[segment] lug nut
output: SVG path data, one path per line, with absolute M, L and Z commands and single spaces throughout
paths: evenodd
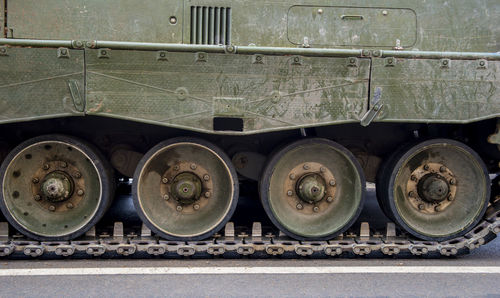
M 175 165 L 173 169 L 176 171 L 180 170 L 179 169 L 179 166 L 177 165 Z
M 304 170 L 309 170 L 310 167 L 306 164 L 304 164 L 303 167 Z
M 326 170 L 326 168 L 325 167 L 321 167 L 320 170 L 320 172 L 324 173 Z
M 454 198 L 450 193 L 447 198 L 448 201 L 453 201 Z
M 410 179 L 415 182 L 416 180 L 417 182 L 417 177 L 415 175 L 411 175 Z
M 423 170 L 427 170 L 425 171 L 429 170 L 429 165 L 427 164 L 425 164 L 423 168 L 425 169 Z
M 296 205 L 296 207 L 298 210 L 302 210 L 303 209 L 303 205 L 299 203 L 299 204 Z
M 39 182 L 39 179 L 37 178 L 33 178 L 32 181 L 35 185 L 36 184 Z
M 75 172 L 74 175 L 75 178 L 81 178 L 81 173 L 79 172 Z
M 169 200 L 169 195 L 167 194 L 166 193 L 163 197 L 164 200 Z
M 288 190 L 287 193 L 288 196 L 293 196 L 293 191 L 292 190 Z
M 329 203 L 333 202 L 333 198 L 334 197 L 328 196 L 326 200 L 328 203 Z
M 65 162 L 63 162 L 60 164 L 62 168 L 66 168 L 67 167 L 67 163 Z
M 164 177 L 163 179 L 162 177 L 162 182 L 163 184 L 167 184 L 169 180 L 168 178 Z
M 179 205 L 176 207 L 176 210 L 180 212 L 181 211 L 183 210 L 183 207 Z
M 198 204 L 194 204 L 193 207 L 194 210 L 199 210 L 200 206 Z
M 332 179 L 332 180 L 329 181 L 330 186 L 335 186 L 336 185 L 336 181 Z
M 80 189 L 77 191 L 77 195 L 82 196 L 84 195 L 84 190 Z
M 416 196 L 414 191 L 410 191 L 408 195 L 410 196 L 408 197 L 415 198 Z
M 197 168 L 196 164 L 191 164 L 190 167 L 193 171 L 194 170 Z
M 293 180 L 296 178 L 296 175 L 292 173 L 292 174 L 289 175 L 289 177 L 292 181 Z
M 442 166 L 441 166 L 439 170 L 441 171 L 439 172 L 443 172 L 442 173 L 446 171 L 446 167 Z
M 51 205 L 47 208 L 51 211 L 55 211 L 56 207 L 53 205 Z
M 434 209 L 437 213 L 438 212 L 442 211 L 441 208 L 440 204 L 439 206 L 438 204 L 437 207 L 436 205 Z
M 204 195 L 207 199 L 208 198 L 211 196 L 211 193 L 207 191 L 207 192 L 204 193 Z
M 419 204 L 418 207 L 419 210 L 422 210 L 426 207 L 422 204 Z
M 319 210 L 319 208 L 320 207 L 317 206 L 313 207 L 313 211 L 316 212 L 320 211 Z
M 35 195 L 34 198 L 34 200 L 39 201 L 41 200 L 41 196 L 39 195 Z
M 452 180 L 451 178 L 449 182 L 450 184 L 451 185 L 455 185 L 456 183 L 456 181 L 453 177 Z
M 65 206 L 69 209 L 72 209 L 74 207 L 72 203 L 69 203 Z
M 50 167 L 50 165 L 48 164 L 44 164 L 43 167 L 44 170 L 48 170 Z
M 209 181 L 210 177 L 208 174 L 205 174 L 203 177 L 203 178 L 205 181 Z

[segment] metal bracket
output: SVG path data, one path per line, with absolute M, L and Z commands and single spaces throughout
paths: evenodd
M 78 86 L 78 81 L 73 79 L 69 79 L 71 80 L 68 80 L 68 84 L 74 105 L 77 111 L 82 112 L 84 111 L 84 102 L 80 90 Z
M 252 63 L 255 64 L 262 64 L 264 63 L 264 59 L 263 55 L 257 54 L 252 56 Z
M 385 57 L 384 63 L 385 61 L 385 66 L 387 67 L 391 67 L 395 66 L 396 62 L 395 58 L 393 57 L 387 57 L 386 59 Z
M 99 49 L 97 54 L 98 58 L 110 58 L 110 51 L 112 50 L 108 49 Z
M 359 62 L 358 58 L 354 57 L 351 57 L 347 58 L 347 67 L 357 67 L 359 66 Z
M 68 49 L 64 47 L 61 47 L 57 49 L 57 57 L 60 58 L 68 58 L 70 57 L 70 53 Z
M 380 87 L 376 87 L 373 99 L 373 106 L 365 113 L 360 122 L 362 126 L 366 127 L 367 126 L 375 119 L 382 109 L 384 105 L 381 99 L 381 89 Z
M 484 59 L 479 59 L 477 62 L 477 68 L 480 69 L 487 69 L 488 67 L 488 61 Z
M 0 56 L 8 56 L 7 49 L 7 47 L 5 46 L 0 46 Z
M 195 53 L 195 61 L 198 62 L 206 62 L 207 60 L 207 53 L 203 52 L 199 52 Z
M 451 63 L 451 60 L 449 59 L 441 59 L 440 62 L 441 68 L 449 68 Z
M 294 65 L 302 65 L 303 61 L 302 62 L 302 57 L 300 56 L 293 56 L 291 60 L 292 61 L 291 64 Z
M 158 51 L 156 56 L 156 60 L 161 61 L 168 61 L 167 55 L 167 51 Z

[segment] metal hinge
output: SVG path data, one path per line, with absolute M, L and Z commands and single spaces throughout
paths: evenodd
M 360 122 L 361 125 L 366 127 L 367 126 L 375 119 L 382 109 L 384 105 L 381 99 L 381 89 L 380 87 L 376 87 L 373 99 L 373 104 L 371 108 L 365 113 Z

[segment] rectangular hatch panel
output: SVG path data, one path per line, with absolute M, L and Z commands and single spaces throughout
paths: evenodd
M 346 46 L 391 47 L 399 45 L 403 47 L 410 47 L 415 44 L 417 33 L 417 21 L 416 14 L 412 9 L 398 8 L 375 8 L 328 6 L 293 6 L 289 9 L 287 25 L 288 38 L 291 43 L 299 45 L 306 43 L 319 46 Z

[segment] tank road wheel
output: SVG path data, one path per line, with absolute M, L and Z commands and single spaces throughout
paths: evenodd
M 313 239 L 318 240 L 330 239 L 343 232 L 352 225 L 359 215 L 363 205 L 365 190 L 365 179 L 360 166 L 355 158 L 346 148 L 330 140 L 317 138 L 300 140 L 288 145 L 273 155 L 263 171 L 259 187 L 261 200 L 266 212 L 274 224 L 282 231 L 291 237 L 301 240 Z
M 0 194 L 0 208 L 11 225 L 27 236 L 41 241 L 50 240 L 69 240 L 81 235 L 97 223 L 109 205 L 112 199 L 112 177 L 105 161 L 93 146 L 79 139 L 62 135 L 46 135 L 31 139 L 19 145 L 6 157 L 0 169 L 0 180 L 2 184 Z
M 133 186 L 134 204 L 139 215 L 151 230 L 167 239 L 174 240 L 199 240 L 209 237 L 222 228 L 234 213 L 239 193 L 237 174 L 227 155 L 220 149 L 214 145 L 203 140 L 192 138 L 175 138 L 160 143 L 147 152 L 140 162 L 135 172 Z
M 446 139 L 435 139 L 420 143 L 398 154 L 392 161 L 390 168 L 381 179 L 378 194 L 384 207 L 398 224 L 412 235 L 425 240 L 440 241 L 448 240 L 463 235 L 477 224 L 484 214 L 490 197 L 490 179 L 486 167 L 478 155 L 470 148 L 459 142 Z

